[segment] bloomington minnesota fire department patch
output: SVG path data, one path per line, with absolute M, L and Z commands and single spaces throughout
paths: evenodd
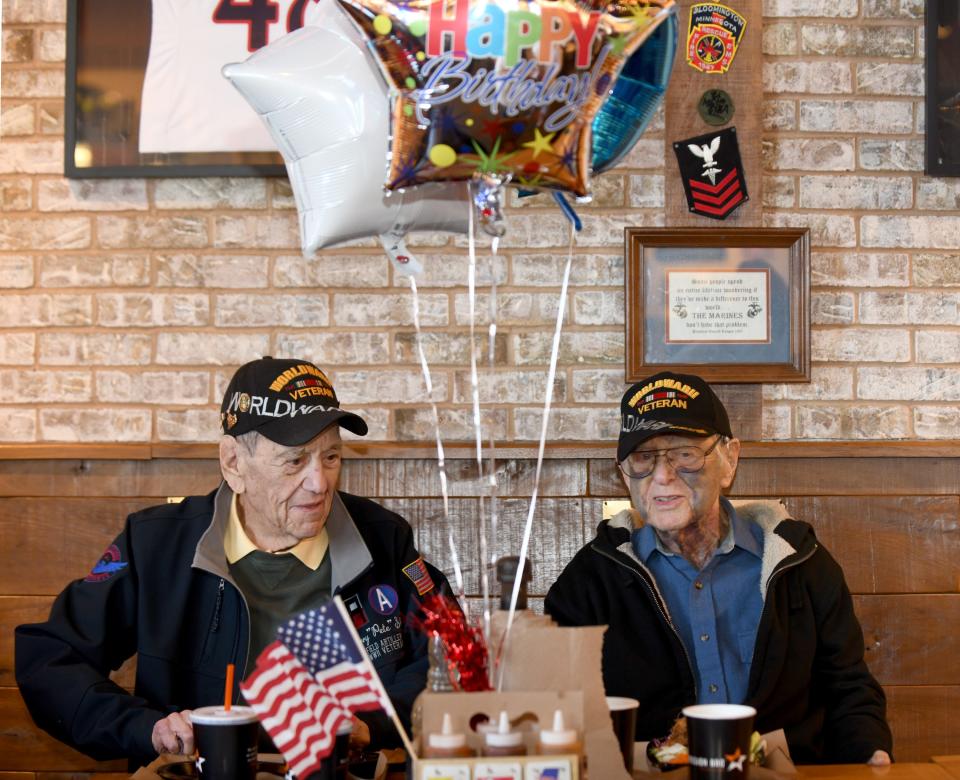
M 690 7 L 688 34 L 686 45 L 686 58 L 689 65 L 703 73 L 724 73 L 729 69 L 737 51 L 746 26 L 746 19 L 734 10 L 724 5 L 711 3 L 696 3 Z
M 735 208 L 749 199 L 734 127 L 676 142 L 673 146 L 677 158 L 690 211 L 713 219 L 724 220 Z

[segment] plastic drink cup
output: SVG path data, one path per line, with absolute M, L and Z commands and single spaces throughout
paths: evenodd
M 606 696 L 606 702 L 611 715 L 613 728 L 619 745 L 626 770 L 632 773 L 633 769 L 637 711 L 639 706 L 639 701 L 633 698 L 610 696 Z
M 199 775 L 206 780 L 256 780 L 259 722 L 252 708 L 244 706 L 232 706 L 229 711 L 222 706 L 208 706 L 194 710 L 190 713 L 198 756 L 196 762 Z
M 749 766 L 749 746 L 756 710 L 750 706 L 735 704 L 703 704 L 684 708 L 683 713 L 687 721 L 690 775 L 692 780 L 747 780 Z

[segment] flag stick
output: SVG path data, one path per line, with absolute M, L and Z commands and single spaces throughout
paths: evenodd
M 384 709 L 390 717 L 403 743 L 405 749 L 411 760 L 417 755 L 409 738 L 378 675 L 369 658 L 364 645 L 357 632 L 352 618 L 347 611 L 340 596 L 334 596 L 333 600 L 354 643 L 360 652 L 367 670 L 371 675 L 371 683 L 379 692 L 385 705 Z

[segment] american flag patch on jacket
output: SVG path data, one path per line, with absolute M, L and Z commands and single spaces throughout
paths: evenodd
M 419 595 L 423 595 L 435 587 L 422 558 L 422 556 L 402 569 L 403 573 L 410 579 L 415 586 Z

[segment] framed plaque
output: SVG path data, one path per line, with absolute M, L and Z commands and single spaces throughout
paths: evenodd
M 809 231 L 805 229 L 745 228 L 671 228 L 653 229 L 627 228 L 625 244 L 626 276 L 626 381 L 636 381 L 662 370 L 694 373 L 709 381 L 725 383 L 809 382 Z
M 925 173 L 932 176 L 960 176 L 960 7 L 955 0 L 930 0 L 925 6 L 925 165 Z

